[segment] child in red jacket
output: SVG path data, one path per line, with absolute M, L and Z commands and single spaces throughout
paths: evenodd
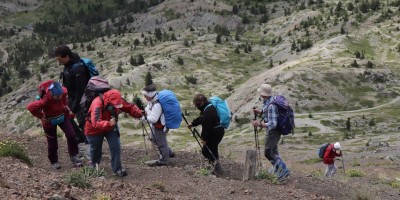
M 58 161 L 58 155 L 57 126 L 59 126 L 64 132 L 67 139 L 68 151 L 72 163 L 76 166 L 76 165 L 80 166 L 82 163 L 78 156 L 78 146 L 76 142 L 74 129 L 69 119 L 73 118 L 74 116 L 67 106 L 67 89 L 61 86 L 59 83 L 52 80 L 48 80 L 41 83 L 39 87 L 40 95 L 37 100 L 28 104 L 27 109 L 36 117 L 41 120 L 42 126 L 47 138 L 48 148 L 48 158 L 50 161 L 52 167 L 56 170 L 60 169 L 61 167 Z
M 334 143 L 336 144 L 329 144 L 325 151 L 323 159 L 323 163 L 327 165 L 328 165 L 326 170 L 325 172 L 325 176 L 329 177 L 333 177 L 336 173 L 337 169 L 336 165 L 334 164 L 334 160 L 338 155 L 338 157 L 342 156 L 340 149 L 341 148 L 339 142 Z

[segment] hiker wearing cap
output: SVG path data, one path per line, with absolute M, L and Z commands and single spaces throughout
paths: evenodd
M 253 109 L 253 112 L 257 114 L 262 114 L 264 120 L 260 122 L 256 120 L 252 120 L 252 125 L 256 127 L 261 127 L 266 129 L 265 147 L 264 151 L 265 157 L 269 160 L 273 167 L 270 172 L 275 174 L 279 179 L 283 179 L 289 176 L 290 172 L 286 165 L 280 156 L 278 152 L 278 143 L 281 137 L 282 133 L 277 129 L 277 125 L 278 111 L 277 106 L 274 104 L 275 100 L 275 96 L 272 95 L 272 89 L 271 85 L 267 84 L 261 84 L 257 91 L 260 95 L 263 100 L 263 106 L 262 110 Z
M 160 103 L 158 100 L 158 95 L 156 87 L 153 83 L 151 85 L 144 87 L 141 92 L 144 96 L 148 103 L 145 109 L 145 113 L 141 120 L 144 122 L 148 122 L 150 126 L 152 134 L 151 135 L 151 141 L 156 145 L 159 150 L 160 154 L 158 160 L 154 160 L 146 162 L 150 167 L 157 166 L 162 166 L 168 164 L 169 158 L 175 156 L 175 155 L 168 145 L 167 138 L 167 134 L 169 130 L 166 126 L 166 122 L 164 113 Z
M 205 95 L 201 94 L 198 94 L 194 96 L 193 102 L 197 109 L 200 110 L 200 116 L 192 121 L 188 126 L 189 127 L 201 125 L 202 127 L 201 133 L 201 137 L 203 145 L 202 149 L 202 153 L 209 161 L 213 166 L 212 173 L 218 173 L 222 171 L 221 166 L 219 162 L 219 157 L 218 146 L 222 139 L 224 135 L 224 131 L 225 131 L 224 127 L 220 126 L 220 120 L 216 108 L 210 103 Z M 209 149 L 208 151 L 207 146 Z
M 334 160 L 338 155 L 338 157 L 342 156 L 342 152 L 340 150 L 341 147 L 339 142 L 336 142 L 336 143 L 328 145 L 325 151 L 323 159 L 323 163 L 327 165 L 326 171 L 325 172 L 325 176 L 329 177 L 333 177 L 336 173 L 337 169 L 336 165 L 334 164 Z
M 121 97 L 121 93 L 115 89 L 110 89 L 103 94 L 95 98 L 92 102 L 88 112 L 88 119 L 87 117 L 84 131 L 90 145 L 90 154 L 93 167 L 97 167 L 100 163 L 102 154 L 102 146 L 104 138 L 106 138 L 109 146 L 111 157 L 111 165 L 114 175 L 121 176 L 126 176 L 127 174 L 126 170 L 122 168 L 120 156 L 121 156 L 120 133 L 117 125 L 118 119 L 118 114 L 122 111 L 127 113 L 134 118 L 138 118 L 142 117 L 142 112 L 136 105 L 128 103 Z
M 61 168 L 61 166 L 58 161 L 58 151 L 57 128 L 58 125 L 64 133 L 67 140 L 68 151 L 71 161 L 74 166 L 80 166 L 82 163 L 78 156 L 78 146 L 75 137 L 75 133 L 71 123 L 69 120 L 74 117 L 73 113 L 69 109 L 67 105 L 67 89 L 58 83 L 52 80 L 41 82 L 39 89 L 39 94 L 36 101 L 31 102 L 27 105 L 27 109 L 36 117 L 41 120 L 42 126 L 47 138 L 48 150 L 48 158 L 53 169 L 57 170 Z
M 78 123 L 77 125 L 74 119 L 70 119 L 76 134 L 78 143 L 85 143 L 87 147 L 83 148 L 80 146 L 80 151 L 85 152 L 85 157 L 90 161 L 89 155 L 90 148 L 89 150 L 88 142 L 84 134 L 85 118 L 87 113 L 83 113 L 83 112 L 80 106 L 80 102 L 83 95 L 88 82 L 90 78 L 90 73 L 85 66 L 81 64 L 81 57 L 76 53 L 71 51 L 71 49 L 66 45 L 60 45 L 55 50 L 55 56 L 57 61 L 64 66 L 63 70 L 60 75 L 60 80 L 62 80 L 62 85 L 67 88 L 68 92 L 68 105 L 73 113 L 74 113 Z

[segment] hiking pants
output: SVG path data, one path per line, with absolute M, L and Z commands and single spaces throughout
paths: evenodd
M 58 149 L 57 130 L 57 126 L 55 126 L 48 124 L 43 125 L 43 129 L 46 135 L 48 146 L 48 158 L 52 164 L 58 162 Z M 68 152 L 70 156 L 74 156 L 78 154 L 78 146 L 76 142 L 74 129 L 70 121 L 66 119 L 62 124 L 58 125 L 64 133 L 67 140 Z
M 265 140 L 265 146 L 264 153 L 266 158 L 271 162 L 272 162 L 277 159 L 278 159 L 279 155 L 278 150 L 278 143 L 280 139 L 281 135 L 281 133 L 277 130 L 271 130 L 267 132 Z
M 95 135 L 87 135 L 87 138 L 90 145 L 90 155 L 92 163 L 92 164 L 95 168 L 96 164 L 100 164 L 101 159 L 102 155 L 102 143 L 103 145 L 104 138 L 106 138 L 108 143 L 111 156 L 111 163 L 112 171 L 115 173 L 120 170 L 122 169 L 121 160 L 121 148 L 119 135 L 118 130 L 117 128 L 106 133 Z
M 151 136 L 152 137 L 151 139 L 156 146 L 158 146 L 157 151 L 160 151 L 159 162 L 165 164 L 167 164 L 169 160 L 170 155 L 174 154 L 173 153 L 173 151 L 169 148 L 166 137 L 168 132 L 168 128 L 165 132 L 163 129 L 157 129 L 152 126 L 151 127 L 153 131 L 153 132 Z M 154 137 L 153 135 L 154 132 Z
M 216 158 L 218 161 L 219 157 L 218 146 L 220 142 L 221 142 L 224 135 L 224 129 L 223 127 L 219 127 L 217 128 L 216 128 L 214 133 L 210 135 L 210 138 L 206 141 L 206 145 L 203 145 L 202 149 L 202 153 L 204 157 L 208 159 L 209 161 L 214 162 Z M 215 157 L 215 158 L 211 155 L 207 148 L 208 147 L 212 153 Z
M 325 176 L 330 177 L 336 176 L 335 175 L 337 171 L 337 168 L 335 164 L 328 164 L 325 172 Z

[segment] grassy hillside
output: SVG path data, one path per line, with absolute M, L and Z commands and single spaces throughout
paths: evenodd
M 313 146 L 326 141 L 359 138 L 355 143 L 360 144 L 375 136 L 385 133 L 390 133 L 387 140 L 395 140 L 397 131 L 399 103 L 391 101 L 399 95 L 399 71 L 398 67 L 399 43 L 399 1 L 380 1 L 378 8 L 372 6 L 375 1 L 371 1 L 366 11 L 363 1 L 338 1 L 310 1 L 303 5 L 302 1 L 189 1 L 170 0 L 146 5 L 139 11 L 132 11 L 130 6 L 139 1 L 127 1 L 131 4 L 119 4 L 115 1 L 103 1 L 102 9 L 108 10 L 110 18 L 89 20 L 86 14 L 79 15 L 76 1 L 72 1 L 64 7 L 55 5 L 52 1 L 39 2 L 36 9 L 11 14 L 3 20 L 0 38 L 0 57 L 3 62 L 0 66 L 2 88 L 0 124 L 5 124 L 4 132 L 11 132 L 37 134 L 41 130 L 24 107 L 35 96 L 36 86 L 41 80 L 56 79 L 62 68 L 48 55 L 55 44 L 66 43 L 82 56 L 92 58 L 103 75 L 130 100 L 144 87 L 144 76 L 149 70 L 159 88 L 168 88 L 174 90 L 180 99 L 183 111 L 192 119 L 199 114 L 190 102 L 194 94 L 199 92 L 209 95 L 218 95 L 228 99 L 234 116 L 232 127 L 228 130 L 223 143 L 224 155 L 231 156 L 240 151 L 237 147 L 253 146 L 252 128 L 248 123 L 252 117 L 250 111 L 253 106 L 261 107 L 256 90 L 259 85 L 265 82 L 272 84 L 275 91 L 288 97 L 296 113 L 296 136 L 285 137 L 285 142 L 294 146 L 302 142 Z M 129 118 L 122 117 L 121 125 L 123 144 L 142 145 L 141 125 Z M 181 128 L 172 132 L 173 147 L 179 149 L 197 148 L 187 129 Z M 55 31 L 38 29 L 34 22 L 47 23 L 60 28 Z M 72 17 L 83 16 L 78 24 L 66 19 L 62 22 L 69 10 L 77 11 Z M 99 1 L 82 1 L 80 8 L 85 12 Z M 382 105 L 387 105 L 381 108 L 350 113 L 343 112 L 330 114 L 325 112 L 347 111 L 372 108 Z M 71 34 L 80 27 L 92 27 L 83 35 Z M 346 119 L 351 118 L 352 130 L 346 130 Z M 140 55 L 144 58 L 145 64 L 136 64 Z M 33 30 L 23 28 L 33 22 Z M 26 49 L 37 54 L 24 53 Z M 374 127 L 368 124 L 374 118 Z

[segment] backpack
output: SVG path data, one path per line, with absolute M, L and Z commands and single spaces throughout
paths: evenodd
M 212 104 L 208 106 L 214 105 L 213 106 L 216 108 L 220 122 L 220 126 L 224 127 L 226 130 L 229 126 L 231 121 L 231 113 L 227 101 L 220 98 L 221 97 L 214 96 L 209 98 L 209 102 Z M 207 105 L 206 109 L 208 107 Z
M 97 96 L 100 96 L 103 102 L 101 95 L 105 92 L 111 89 L 111 87 L 107 80 L 103 78 L 98 76 L 93 76 L 95 77 L 90 78 L 86 87 L 83 95 L 80 102 L 80 105 L 85 116 L 88 112 L 92 102 Z
M 99 76 L 99 73 L 94 63 L 91 59 L 87 58 L 82 58 L 81 57 L 80 62 L 75 63 L 72 67 L 72 70 L 74 70 L 79 66 L 82 64 L 85 66 L 89 73 L 90 77 L 90 78 L 95 76 Z
M 182 114 L 179 102 L 175 95 L 172 91 L 168 90 L 163 90 L 159 92 L 158 93 L 158 101 L 160 104 L 162 108 L 165 118 L 166 127 L 170 129 L 176 129 L 180 127 L 182 120 Z
M 278 112 L 277 124 L 277 128 L 281 133 L 283 135 L 287 135 L 290 133 L 294 134 L 294 126 L 295 128 L 294 119 L 294 113 L 292 109 L 289 105 L 285 97 L 280 95 L 276 96 L 275 101 L 270 104 L 272 104 L 277 106 Z
M 325 152 L 327 148 L 330 144 L 331 143 L 327 143 L 323 144 L 319 147 L 317 152 L 319 157 L 320 158 L 322 158 L 323 159 Z

